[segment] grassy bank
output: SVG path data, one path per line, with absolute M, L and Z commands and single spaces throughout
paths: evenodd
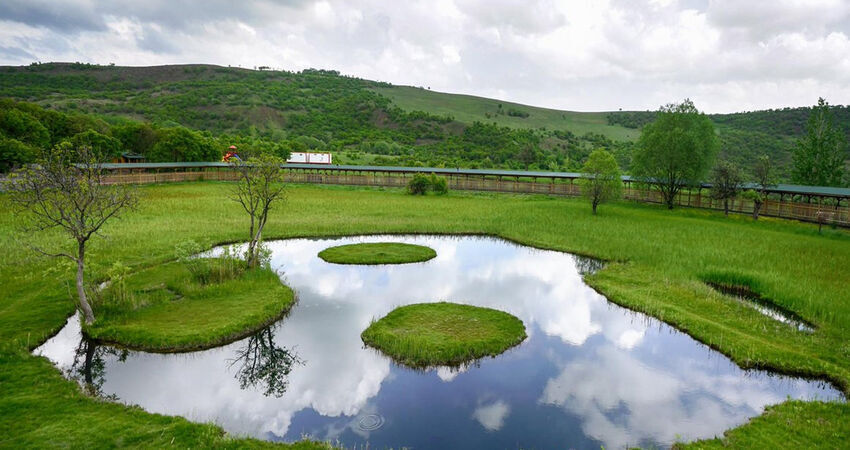
M 525 327 L 519 319 L 507 313 L 493 309 L 452 303 L 440 302 L 408 305 L 394 309 L 384 317 L 372 323 L 361 335 L 363 342 L 382 351 L 399 363 L 413 367 L 454 366 L 488 356 L 495 356 L 520 343 L 526 338 Z
M 418 245 L 399 243 L 361 243 L 330 247 L 320 252 L 318 256 L 326 262 L 341 264 L 375 265 L 386 264 L 400 264 L 426 261 L 436 257 L 436 252 L 429 247 Z
M 216 283 L 200 284 L 181 263 L 170 263 L 144 270 L 130 276 L 126 281 L 128 294 L 135 307 L 128 307 L 126 311 L 104 311 L 93 325 L 84 329 L 91 338 L 135 349 L 160 352 L 187 351 L 215 347 L 251 334 L 274 322 L 289 310 L 294 302 L 294 295 L 291 289 L 282 284 L 276 273 L 268 269 L 247 270 L 233 279 Z
M 816 226 L 776 220 L 759 220 L 692 210 L 669 211 L 651 206 L 624 203 L 607 205 L 594 217 L 583 200 L 527 196 L 453 193 L 443 197 L 414 197 L 395 190 L 364 190 L 340 187 L 292 186 L 285 207 L 273 209 L 266 229 L 267 237 L 322 236 L 381 233 L 482 233 L 502 236 L 528 245 L 591 255 L 614 262 L 588 280 L 613 301 L 655 315 L 720 350 L 744 367 L 761 367 L 833 380 L 847 392 L 850 381 L 850 306 L 845 285 L 850 276 L 850 237 L 844 230 L 826 230 L 819 236 Z M 81 446 L 93 441 L 92 435 L 134 442 L 157 428 L 169 441 L 173 436 L 186 446 L 203 446 L 203 441 L 188 443 L 209 428 L 179 419 L 145 414 L 131 408 L 107 404 L 84 396 L 45 360 L 26 353 L 59 329 L 74 308 L 68 294 L 73 272 L 55 261 L 35 258 L 25 245 L 33 236 L 18 231 L 7 201 L 0 195 L 0 246 L 5 250 L 0 266 L 0 365 L 0 425 L 6 432 L 0 439 L 0 447 L 27 444 Z M 109 238 L 96 240 L 89 252 L 91 277 L 104 278 L 107 269 L 117 260 L 138 271 L 171 260 L 175 244 L 191 238 L 207 246 L 246 239 L 247 225 L 243 214 L 226 198 L 227 184 L 199 183 L 143 187 L 140 209 L 104 229 Z M 722 271 L 735 272 L 758 282 L 759 294 L 796 313 L 817 327 L 813 334 L 803 334 L 775 322 L 704 285 L 704 276 Z M 847 424 L 850 408 L 845 404 L 803 403 L 798 407 L 829 424 Z M 778 415 L 764 415 L 749 427 L 763 434 L 785 433 L 786 422 Z M 832 448 L 844 445 L 835 427 L 818 428 L 817 440 Z M 34 236 L 43 245 L 61 242 L 58 233 Z M 175 426 L 191 431 L 177 433 Z

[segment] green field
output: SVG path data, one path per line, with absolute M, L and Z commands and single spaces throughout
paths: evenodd
M 413 197 L 400 190 L 313 186 L 291 186 L 285 206 L 273 209 L 265 232 L 268 238 L 386 233 L 475 233 L 496 235 L 528 245 L 595 256 L 610 263 L 587 281 L 612 301 L 658 317 L 724 353 L 743 367 L 776 369 L 782 372 L 831 380 L 846 393 L 850 392 L 850 306 L 846 283 L 850 275 L 850 233 L 827 229 L 819 236 L 817 226 L 777 220 L 758 220 L 694 210 L 668 211 L 658 207 L 628 203 L 608 204 L 594 217 L 585 201 L 552 197 L 454 193 L 441 197 Z M 0 265 L 0 425 L 0 447 L 180 446 L 189 447 L 268 445 L 257 441 L 234 441 L 216 426 L 195 424 L 87 397 L 73 382 L 65 380 L 46 359 L 29 355 L 30 351 L 62 327 L 74 308 L 68 293 L 73 271 L 59 261 L 36 258 L 26 245 L 30 239 L 47 246 L 64 242 L 56 232 L 35 235 L 19 230 L 20 217 L 12 212 L 7 199 L 0 195 L 0 245 L 5 253 Z M 107 238 L 95 240 L 89 252 L 91 278 L 103 279 L 108 268 L 118 260 L 136 271 L 172 260 L 176 244 L 192 238 L 207 247 L 247 239 L 247 222 L 239 207 L 227 199 L 227 184 L 207 182 L 141 187 L 141 208 L 104 228 Z M 850 439 L 850 407 L 845 403 L 788 402 L 731 433 L 727 441 L 710 441 L 698 445 L 739 444 L 743 446 L 840 448 Z M 708 288 L 703 281 L 721 275 L 751 280 L 760 295 L 794 312 L 818 327 L 812 335 L 796 332 Z
M 541 128 L 569 131 L 579 136 L 589 133 L 596 133 L 604 135 L 610 139 L 622 141 L 635 141 L 638 137 L 641 131 L 616 125 L 608 125 L 607 112 L 584 112 L 566 111 L 536 107 L 492 99 L 468 95 L 444 93 L 408 86 L 394 86 L 392 87 L 376 87 L 371 89 L 391 99 L 396 105 L 407 111 L 423 111 L 437 115 L 451 115 L 458 121 L 469 124 L 477 121 L 497 124 L 514 128 Z M 498 114 L 500 104 L 505 111 L 511 108 L 529 113 L 528 117 L 516 117 L 506 114 Z

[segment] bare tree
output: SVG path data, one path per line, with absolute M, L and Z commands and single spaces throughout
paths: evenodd
M 712 198 L 724 201 L 724 212 L 727 217 L 729 213 L 729 201 L 737 196 L 741 190 L 742 182 L 742 178 L 741 173 L 737 166 L 727 161 L 720 161 L 714 168 L 712 172 L 712 185 L 711 194 Z
M 94 323 L 94 314 L 86 296 L 84 280 L 86 244 L 93 236 L 97 235 L 104 224 L 124 210 L 135 206 L 137 201 L 135 190 L 125 185 L 112 186 L 104 184 L 104 175 L 99 154 L 86 147 L 76 148 L 72 144 L 62 143 L 52 150 L 43 152 L 36 164 L 16 171 L 5 183 L 12 202 L 22 210 L 28 212 L 32 222 L 30 232 L 56 228 L 64 230 L 75 242 L 75 248 L 69 252 L 50 252 L 31 244 L 35 251 L 48 256 L 69 258 L 77 264 L 76 283 L 79 305 L 87 324 Z
M 249 267 L 256 267 L 259 263 L 260 259 L 259 255 L 262 241 L 262 233 L 268 217 L 273 202 L 283 197 L 284 192 L 283 175 L 280 167 L 283 161 L 278 157 L 267 155 L 258 155 L 246 162 L 236 161 L 231 164 L 238 173 L 239 177 L 233 188 L 232 198 L 240 204 L 250 217 L 250 238 L 249 245 L 246 255 L 246 261 Z
M 773 164 L 768 155 L 762 155 L 757 160 L 753 169 L 754 183 L 756 189 L 754 193 L 748 195 L 754 201 L 753 214 L 753 219 L 757 221 L 764 200 L 767 199 L 768 190 L 776 185 L 776 178 Z

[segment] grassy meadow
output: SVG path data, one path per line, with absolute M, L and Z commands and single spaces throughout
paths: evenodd
M 515 128 L 537 128 L 544 127 L 549 130 L 557 130 L 570 131 L 579 136 L 589 133 L 597 133 L 617 141 L 635 141 L 639 136 L 641 130 L 628 128 L 618 125 L 609 125 L 606 112 L 580 112 L 556 110 L 525 105 L 487 98 L 468 95 L 444 93 L 408 86 L 394 86 L 390 87 L 374 87 L 372 90 L 391 99 L 399 107 L 408 111 L 422 111 L 437 115 L 451 115 L 458 121 L 469 124 L 477 121 Z M 528 117 L 511 116 L 506 113 L 510 108 L 528 113 Z M 501 104 L 504 114 L 499 114 Z
M 439 197 L 406 195 L 402 190 L 315 186 L 290 186 L 286 202 L 273 208 L 266 229 L 266 238 L 392 233 L 470 233 L 496 235 L 528 245 L 593 256 L 610 261 L 606 268 L 588 278 L 588 282 L 614 302 L 659 318 L 717 349 L 745 368 L 768 368 L 786 373 L 830 380 L 846 393 L 850 392 L 850 299 L 846 284 L 850 276 L 850 232 L 828 229 L 820 236 L 815 225 L 767 219 L 754 222 L 748 217 L 685 209 L 668 211 L 660 207 L 628 203 L 604 204 L 596 217 L 581 199 L 495 194 L 455 193 Z M 28 353 L 62 327 L 73 310 L 72 268 L 63 262 L 36 257 L 27 247 L 28 241 L 55 248 L 65 241 L 57 231 L 34 235 L 20 230 L 20 216 L 13 213 L 7 199 L 0 194 L 0 247 L 5 257 L 0 262 L 0 400 L 0 447 L 177 446 L 190 447 L 264 446 L 272 444 L 251 440 L 236 441 L 214 425 L 193 424 L 181 418 L 162 416 L 88 397 L 72 382 L 64 379 L 48 360 Z M 95 239 L 89 251 L 89 278 L 101 280 L 116 261 L 138 272 L 174 260 L 174 246 L 191 238 L 206 247 L 247 239 L 247 220 L 237 205 L 227 199 L 228 187 L 225 183 L 204 182 L 140 187 L 140 208 L 105 227 L 103 239 Z M 816 443 L 828 448 L 842 447 L 850 437 L 850 407 L 845 403 L 785 402 L 718 440 L 694 443 L 696 447 L 736 444 L 749 447 Z M 718 278 L 747 280 L 758 294 L 816 325 L 814 334 L 800 333 L 710 289 L 704 282 Z

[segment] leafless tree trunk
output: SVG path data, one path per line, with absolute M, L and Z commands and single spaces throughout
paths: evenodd
M 276 157 L 265 155 L 259 155 L 246 162 L 238 161 L 233 162 L 233 168 L 238 171 L 239 177 L 234 186 L 232 197 L 240 204 L 250 217 L 249 239 L 246 261 L 249 267 L 256 267 L 259 263 L 259 256 L 261 247 L 263 231 L 268 219 L 268 215 L 273 203 L 283 196 L 284 190 L 283 177 L 280 167 L 283 161 Z
M 104 184 L 100 155 L 85 147 L 77 148 L 65 143 L 42 153 L 36 164 L 14 172 L 5 183 L 13 203 L 29 215 L 32 225 L 27 230 L 34 231 L 56 228 L 64 230 L 77 244 L 73 252 L 50 252 L 35 246 L 30 246 L 43 255 L 69 258 L 77 264 L 76 285 L 79 304 L 87 324 L 94 323 L 94 312 L 86 296 L 84 279 L 86 244 L 101 228 L 107 221 L 116 216 L 125 209 L 134 207 L 137 200 L 134 189 L 125 185 L 111 186 Z

